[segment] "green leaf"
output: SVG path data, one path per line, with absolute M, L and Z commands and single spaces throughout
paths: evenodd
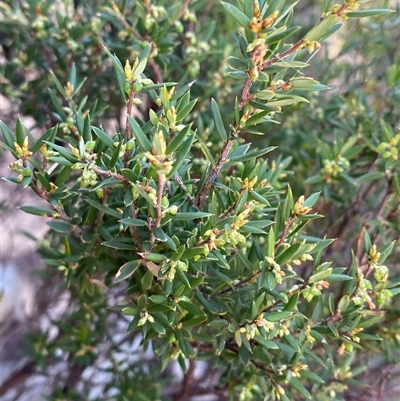
M 274 44 L 282 40 L 287 38 L 297 32 L 301 29 L 299 26 L 295 26 L 288 28 L 285 26 L 281 28 L 283 29 L 278 29 L 274 32 L 267 36 L 265 43 L 269 45 Z
M 124 242 L 114 241 L 106 241 L 101 244 L 103 245 L 112 248 L 122 250 L 136 250 L 136 246 Z
M 357 178 L 356 181 L 357 185 L 377 180 L 385 176 L 384 172 L 380 172 L 376 171 L 374 172 L 370 172 L 363 175 Z
M 103 45 L 103 47 L 106 52 L 111 59 L 113 64 L 115 76 L 118 88 L 123 99 L 126 101 L 127 97 L 125 90 L 126 79 L 124 70 L 122 65 L 119 59 L 114 55 Z
M 139 164 L 138 164 L 132 169 L 127 169 L 129 168 L 123 169 L 121 169 L 121 172 L 124 177 L 129 181 L 132 182 L 136 182 L 139 176 L 141 168 Z
M 285 3 L 285 0 L 273 0 L 270 2 L 268 2 L 269 4 L 267 9 L 265 13 L 266 16 L 270 16 L 273 12 L 278 11 L 278 13 L 280 13 Z
M 166 330 L 162 324 L 156 319 L 155 318 L 154 322 L 150 322 L 150 325 L 155 332 L 161 335 L 165 335 L 166 334 Z
M 293 78 L 289 81 L 292 88 L 301 89 L 319 84 L 319 82 L 309 77 L 297 77 Z
M 292 376 L 289 382 L 289 384 L 293 386 L 299 393 L 307 399 L 311 399 L 311 395 L 308 391 L 302 384 L 300 384 L 302 383 Z
M 183 121 L 185 117 L 189 114 L 195 105 L 198 99 L 194 99 L 182 108 L 183 109 L 178 110 L 177 116 L 176 117 L 176 121 L 179 122 Z
M 34 153 L 35 153 L 40 150 L 44 143 L 44 141 L 48 141 L 51 143 L 53 143 L 55 139 L 57 132 L 57 126 L 51 128 L 44 133 L 35 143 L 30 150 Z
M 249 65 L 248 64 L 245 60 L 235 57 L 231 57 L 233 56 L 229 57 L 228 56 L 227 63 L 229 67 L 235 70 L 246 71 L 249 69 Z
M 186 249 L 181 255 L 179 259 L 180 260 L 186 260 L 194 257 L 203 253 L 204 252 L 204 248 L 202 247 L 194 247 L 192 248 Z
M 107 133 L 100 129 L 96 127 L 92 126 L 92 129 L 95 134 L 99 140 L 109 148 L 114 149 L 114 141 Z
M 143 227 L 147 225 L 146 223 L 147 222 L 142 220 L 131 218 L 124 218 L 126 219 L 121 219 L 120 222 L 126 225 L 133 226 Z
M 69 234 L 73 229 L 73 225 L 67 222 L 58 220 L 55 220 L 47 222 L 47 225 L 54 230 L 63 234 Z
M 214 99 L 211 100 L 211 105 L 213 117 L 217 132 L 220 137 L 223 141 L 227 141 L 227 136 L 225 130 L 222 119 L 219 109 L 218 105 Z
M 246 224 L 240 227 L 240 232 L 248 233 L 253 234 L 263 235 L 267 235 L 267 233 L 263 230 L 259 228 Z
M 323 7 L 323 12 L 326 13 L 330 10 L 331 6 L 332 0 L 324 0 Z
M 53 156 L 52 156 L 47 159 L 55 163 L 61 164 L 60 165 L 68 167 L 72 167 L 74 164 L 75 163 L 71 162 L 63 157 Z
M 139 56 L 139 60 L 143 60 L 144 58 L 148 58 L 150 55 L 152 47 L 152 44 L 148 42 L 142 51 Z
M 384 316 L 383 312 L 382 314 L 368 318 L 365 319 L 360 322 L 357 327 L 360 328 L 364 329 L 373 325 L 374 325 L 380 321 Z
M 271 107 L 284 106 L 290 105 L 299 102 L 304 102 L 309 103 L 309 101 L 307 99 L 298 97 L 295 98 L 291 97 L 287 97 L 289 98 L 277 100 L 268 102 L 267 105 Z
M 189 281 L 185 274 L 180 267 L 177 266 L 175 269 L 176 269 L 176 274 L 179 279 L 181 282 L 181 283 L 185 285 L 186 287 L 191 288 L 190 282 Z
M 395 10 L 387 9 L 367 9 L 365 10 L 355 11 L 346 13 L 346 16 L 350 18 L 358 18 L 369 17 L 377 15 L 383 15 L 391 13 L 396 12 Z
M 333 14 L 331 14 L 325 18 L 317 25 L 313 28 L 305 35 L 304 39 L 308 41 L 316 41 L 321 39 L 336 23 L 337 19 L 337 15 Z
M 274 227 L 271 227 L 267 238 L 267 255 L 273 257 L 275 253 L 275 236 Z
M 145 259 L 145 260 L 154 262 L 159 263 L 160 263 L 168 259 L 168 258 L 166 255 L 153 252 L 150 252 L 146 253 L 139 253 L 137 254 Z
M 46 191 L 50 191 L 51 189 L 50 181 L 42 174 L 40 173 L 36 173 L 36 176 L 42 185 L 45 187 Z
M 282 311 L 280 312 L 271 312 L 264 314 L 264 318 L 269 321 L 272 322 L 282 321 L 288 318 L 292 315 L 293 312 L 291 311 Z
M 200 148 L 203 154 L 209 163 L 213 166 L 215 165 L 215 161 L 207 145 L 204 141 L 201 140 L 197 142 L 200 144 Z
M 300 370 L 299 373 L 301 376 L 306 378 L 310 380 L 311 382 L 320 384 L 324 383 L 324 380 L 318 375 L 308 370 Z
M 304 68 L 309 66 L 309 64 L 303 62 L 297 61 L 278 61 L 274 63 L 269 67 L 267 68 L 272 68 L 277 69 L 275 68 L 289 69 L 287 68 L 299 69 Z
M 70 177 L 71 173 L 72 170 L 70 166 L 66 166 L 63 168 L 58 173 L 55 181 L 55 185 L 59 187 L 64 184 L 66 180 Z
M 201 316 L 205 315 L 204 311 L 196 305 L 191 302 L 180 300 L 178 304 L 180 306 L 187 311 L 192 314 Z
M 263 100 L 270 100 L 275 96 L 275 92 L 270 90 L 263 90 L 256 93 L 255 94 L 255 98 Z
M 188 341 L 183 336 L 178 342 L 180 348 L 185 356 L 190 359 L 190 358 L 194 358 L 196 355 L 196 353 L 193 348 Z
M 121 266 L 115 276 L 114 282 L 117 283 L 122 281 L 130 277 L 137 269 L 140 265 L 140 260 L 133 260 L 128 262 Z
M 225 2 L 221 2 L 221 3 L 229 14 L 243 27 L 246 29 L 249 29 L 250 23 L 250 19 L 240 10 L 236 7 L 231 4 Z
M 59 154 L 72 163 L 76 163 L 79 162 L 79 159 L 75 157 L 72 153 L 62 146 L 58 145 L 55 144 L 47 141 L 42 141 L 51 147 L 52 149 L 56 150 Z
M 340 274 L 330 274 L 327 279 L 327 280 L 331 282 L 340 281 L 345 281 L 352 280 L 352 277 L 346 276 L 348 275 Z
M 168 145 L 166 149 L 166 153 L 167 155 L 172 153 L 173 152 L 174 152 L 182 145 L 184 141 L 187 137 L 190 132 L 191 126 L 188 125 L 179 132 L 172 140 Z
M 215 250 L 211 251 L 210 255 L 212 255 L 216 257 L 218 262 L 217 262 L 219 266 L 226 269 L 230 269 L 230 266 L 226 260 L 226 259 L 218 250 L 214 249 Z
M 31 214 L 46 217 L 50 217 L 56 215 L 57 213 L 56 211 L 48 208 L 32 206 L 21 206 L 20 209 L 25 212 Z
M 204 315 L 200 316 L 191 317 L 189 314 L 188 316 L 182 319 L 180 323 L 181 323 L 183 328 L 189 329 L 189 328 L 198 326 L 206 322 L 207 320 L 207 316 Z
M 213 299 L 209 300 L 205 298 L 202 292 L 197 290 L 196 293 L 196 297 L 198 300 L 204 307 L 206 309 L 210 312 L 213 313 L 219 313 L 221 309 L 221 308 Z
M 241 361 L 244 366 L 248 366 L 251 356 L 250 352 L 245 346 L 241 346 L 239 350 L 239 357 Z
M 116 218 L 121 219 L 122 215 L 122 213 L 116 210 L 102 204 L 96 201 L 89 199 L 85 199 L 86 202 L 90 204 L 90 205 L 103 212 Z
M 152 286 L 152 282 L 153 284 L 154 277 L 153 273 L 149 270 L 141 277 L 141 284 L 144 289 L 149 290 Z
M 308 283 L 311 284 L 319 282 L 319 281 L 327 279 L 331 274 L 333 269 L 329 268 L 328 269 L 315 273 L 308 279 Z
M 175 220 L 194 220 L 198 219 L 212 216 L 212 213 L 202 212 L 198 211 L 200 212 L 179 212 L 172 216 L 172 219 Z
M 13 150 L 14 150 L 14 143 L 15 139 L 14 136 L 8 127 L 4 122 L 0 120 L 0 127 L 3 133 L 4 139 L 6 144 Z
M 340 23 L 337 23 L 327 31 L 326 32 L 319 40 L 322 41 L 330 37 L 331 36 L 343 26 L 345 24 L 342 22 L 338 22 Z
M 146 152 L 151 152 L 152 148 L 152 144 L 151 143 L 145 134 L 142 129 L 136 121 L 135 119 L 128 115 L 128 118 L 129 124 L 136 139 L 140 147 Z
M 393 242 L 384 245 L 378 250 L 381 254 L 380 258 L 379 256 L 378 264 L 383 264 L 387 258 L 391 253 L 396 242 L 397 241 L 391 241 Z
M 65 90 L 65 89 L 52 70 L 50 70 L 50 73 L 57 88 L 61 95 L 65 98 L 67 98 L 67 96 Z
M 21 146 L 22 146 L 24 141 L 25 135 L 25 130 L 21 119 L 18 116 L 16 124 L 16 142 Z
M 172 309 L 170 305 L 164 304 L 149 304 L 151 305 L 147 305 L 147 310 L 149 313 L 162 312 L 168 312 Z
M 142 58 L 137 66 L 133 71 L 133 75 L 137 77 L 141 77 L 140 76 L 144 71 L 146 67 L 147 63 L 147 57 Z
M 300 243 L 296 243 L 291 246 L 287 248 L 281 253 L 277 256 L 275 260 L 277 264 L 281 265 L 287 262 L 292 260 L 302 246 L 302 244 Z
M 299 294 L 299 292 L 295 292 L 289 299 L 288 303 L 285 306 L 283 310 L 283 311 L 287 311 L 289 312 L 294 310 L 297 309 Z
M 50 89 L 48 90 L 50 97 L 51 101 L 61 120 L 61 121 L 65 121 L 67 120 L 67 116 L 60 103 L 55 93 Z
M 278 147 L 274 146 L 270 146 L 272 147 L 269 147 L 252 152 L 241 155 L 236 156 L 229 158 L 230 163 L 231 162 L 241 162 L 249 160 L 259 158 L 257 157 L 263 156 L 276 149 Z
M 167 297 L 163 295 L 153 295 L 148 298 L 154 303 L 157 304 L 162 304 L 167 302 Z
M 252 191 L 249 193 L 249 197 L 253 199 L 258 202 L 267 206 L 270 206 L 270 204 L 268 200 L 262 196 L 257 192 L 256 191 Z
M 184 142 L 176 154 L 176 157 L 172 168 L 170 174 L 169 172 L 169 177 L 172 177 L 179 169 L 184 162 L 186 157 L 191 149 L 194 139 L 195 135 L 193 132 Z

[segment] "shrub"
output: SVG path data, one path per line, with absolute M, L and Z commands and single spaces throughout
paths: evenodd
M 186 374 L 182 390 L 170 396 L 177 400 L 189 397 L 195 361 L 207 361 L 221 373 L 219 388 L 228 399 L 342 400 L 344 393 L 366 367 L 356 363 L 365 350 L 377 350 L 381 337 L 386 338 L 379 350 L 398 346 L 396 331 L 398 316 L 391 308 L 391 298 L 398 293 L 398 283 L 389 281 L 389 262 L 399 232 L 398 215 L 399 139 L 391 106 L 386 106 L 380 116 L 370 93 L 330 98 L 325 94 L 314 94 L 329 88 L 305 73 L 323 40 L 334 34 L 348 18 L 377 16 L 376 25 L 388 9 L 357 9 L 357 0 L 334 5 L 324 0 L 321 20 L 312 27 L 292 25 L 297 2 L 280 0 L 269 2 L 244 0 L 235 5 L 223 1 L 220 6 L 208 1 L 182 2 L 101 2 L 97 9 L 89 2 L 77 7 L 75 20 L 71 11 L 50 15 L 54 2 L 29 2 L 5 11 L 12 40 L 21 40 L 19 51 L 6 66 L 6 94 L 19 97 L 22 112 L 30 111 L 42 123 L 58 122 L 36 140 L 17 119 L 15 134 L 2 122 L 3 147 L 17 159 L 9 166 L 16 175 L 8 180 L 30 188 L 48 202 L 48 207 L 24 206 L 26 212 L 49 217 L 50 232 L 40 249 L 49 268 L 60 272 L 74 302 L 71 312 L 53 324 L 60 331 L 54 340 L 45 331 L 31 337 L 32 356 L 40 369 L 48 369 L 53 360 L 64 358 L 77 374 L 53 392 L 49 400 L 95 398 L 82 373 L 87 365 L 101 370 L 100 353 L 108 358 L 110 377 L 102 383 L 104 395 L 95 399 L 160 399 L 168 383 L 160 374 L 175 359 Z M 157 359 L 147 363 L 116 358 L 122 347 L 110 325 L 117 313 L 129 319 L 126 341 L 131 343 L 140 335 L 142 346 L 153 349 Z M 9 69 L 19 63 L 27 70 L 42 67 L 37 79 L 15 91 L 18 76 Z M 127 121 L 112 128 L 106 124 L 108 117 L 118 118 L 123 104 Z M 394 85 L 400 76 L 392 63 L 387 80 Z M 388 309 L 392 320 L 384 330 L 377 330 Z M 330 76 L 322 59 L 315 64 Z M 55 112 L 42 112 L 50 101 Z M 33 21 L 34 34 L 25 27 Z

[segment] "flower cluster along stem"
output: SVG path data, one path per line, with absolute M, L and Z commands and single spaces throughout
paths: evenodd
M 200 192 L 197 199 L 197 206 L 201 211 L 207 198 L 209 192 L 213 183 L 219 174 L 227 159 L 230 151 L 234 143 L 235 140 L 229 139 L 237 135 L 236 124 L 233 123 L 228 138 L 225 142 L 218 160 L 206 180 L 203 187 Z M 261 64 L 257 67 L 260 72 L 262 70 L 276 62 L 280 61 L 295 52 L 301 49 L 305 46 L 305 39 L 301 39 L 289 49 L 282 53 Z M 248 76 L 245 81 L 241 93 L 241 98 L 239 104 L 239 109 L 242 110 L 253 97 L 250 91 L 252 84 L 252 80 L 250 75 L 248 72 Z

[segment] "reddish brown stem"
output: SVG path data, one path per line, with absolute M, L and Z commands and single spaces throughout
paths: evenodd
M 201 211 L 213 183 L 219 174 L 222 168 L 226 161 L 230 151 L 235 141 L 228 139 L 225 143 L 222 150 L 221 154 L 217 162 L 211 172 L 207 178 L 201 191 L 198 197 L 197 204 L 198 207 Z
M 150 241 L 153 247 L 155 241 L 155 237 L 153 232 L 154 228 L 160 227 L 162 216 L 162 201 L 163 193 L 165 182 L 165 175 L 161 173 L 158 173 L 158 187 L 157 191 L 156 210 L 157 215 L 151 234 L 151 239 Z
M 290 48 L 284 52 L 280 54 L 275 56 L 259 66 L 258 69 L 260 71 L 271 65 L 276 62 L 280 61 L 295 52 L 303 48 L 305 44 L 305 40 L 301 39 L 295 44 Z
M 291 215 L 285 225 L 284 229 L 278 242 L 276 243 L 275 248 L 275 253 L 284 242 L 288 233 L 290 227 L 296 217 L 295 215 Z

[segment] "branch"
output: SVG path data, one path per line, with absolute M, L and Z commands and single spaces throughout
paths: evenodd
M 283 231 L 279 240 L 275 245 L 275 253 L 279 248 L 284 242 L 288 233 L 290 227 L 296 217 L 295 215 L 291 215 L 286 223 Z
M 165 174 L 161 173 L 158 173 L 158 186 L 157 193 L 156 208 L 157 216 L 154 225 L 152 226 L 151 233 L 151 240 L 150 238 L 151 245 L 153 248 L 155 240 L 154 229 L 155 228 L 160 227 L 162 216 L 162 201 L 163 193 L 165 182 L 166 181 Z
M 275 56 L 269 60 L 262 64 L 258 66 L 258 70 L 260 71 L 273 64 L 274 63 L 282 60 L 290 55 L 295 52 L 302 49 L 305 45 L 305 41 L 306 40 L 302 39 L 295 44 L 290 48 L 284 52 Z
M 219 174 L 222 168 L 226 161 L 230 151 L 235 141 L 228 139 L 225 143 L 222 150 L 221 154 L 217 162 L 207 178 L 201 191 L 198 196 L 197 202 L 197 206 L 201 211 L 207 198 L 212 185 L 215 180 Z M 228 137 L 231 137 L 233 133 L 232 129 Z
M 179 394 L 175 397 L 174 396 L 174 401 L 184 401 L 188 399 L 191 393 L 192 387 L 194 380 L 195 363 L 193 360 L 189 360 L 189 367 L 187 372 L 184 377 L 182 388 Z

